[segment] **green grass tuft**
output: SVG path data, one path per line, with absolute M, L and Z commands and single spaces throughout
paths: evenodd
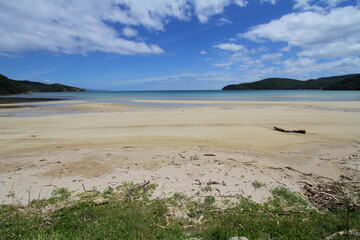
M 252 186 L 256 189 L 258 189 L 264 186 L 265 186 L 265 184 L 260 182 L 256 180 L 252 182 Z
M 200 189 L 203 191 L 206 192 L 211 192 L 212 190 L 211 186 L 207 185 L 209 186 L 206 186 Z
M 286 206 L 302 206 L 306 207 L 308 204 L 308 202 L 297 193 L 293 192 L 290 190 L 286 188 L 281 186 L 282 187 L 276 187 L 273 191 L 273 195 L 275 199 L 283 200 Z

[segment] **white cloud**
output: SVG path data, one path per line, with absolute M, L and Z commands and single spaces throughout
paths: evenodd
M 54 81 L 47 79 L 45 80 L 44 80 L 41 82 L 48 84 L 56 83 Z
M 266 61 L 280 62 L 281 57 L 283 57 L 283 54 L 281 53 L 266 53 L 268 54 L 263 54 L 260 58 L 261 60 Z
M 360 41 L 356 41 L 355 39 L 348 39 L 350 40 L 336 41 L 318 46 L 318 45 L 311 47 L 307 48 L 299 53 L 298 55 L 302 57 L 309 57 L 318 59 L 323 58 L 336 58 L 341 57 L 356 56 L 360 56 Z
M 267 39 L 276 42 L 283 41 L 293 46 L 298 46 L 304 49 L 302 55 L 310 56 L 335 57 L 343 57 L 355 55 L 359 52 L 357 48 L 360 42 L 360 11 L 359 7 L 349 6 L 347 7 L 334 9 L 327 13 L 310 12 L 294 13 L 286 15 L 269 23 L 260 25 L 254 27 L 244 34 L 241 35 L 247 38 L 256 41 Z M 334 54 L 333 46 L 341 46 L 343 50 L 339 52 L 335 50 L 336 54 Z M 351 42 L 357 46 L 354 47 L 346 43 Z
M 234 81 L 235 77 L 232 75 L 228 73 L 218 72 L 186 72 L 178 74 L 173 74 L 161 76 L 148 77 L 128 80 L 120 81 L 116 82 L 117 85 L 139 84 L 152 83 L 161 83 L 178 82 L 187 79 L 191 81 L 191 82 L 195 81 L 212 82 L 223 82 Z
M 204 50 L 203 50 L 199 53 L 202 55 L 206 55 L 208 53 Z
M 102 6 L 106 5 L 103 10 L 101 14 L 102 18 L 109 21 L 122 23 L 123 24 L 137 26 L 141 25 L 149 29 L 160 30 L 164 30 L 164 25 L 168 18 L 172 17 L 184 20 L 188 19 L 191 15 L 190 9 L 190 5 L 184 0 L 155 0 L 151 1 L 137 0 L 110 0 L 102 1 L 90 0 Z
M 234 23 L 229 20 L 225 18 L 220 18 L 216 23 L 216 25 L 220 26 L 226 24 L 232 24 Z
M 261 2 L 269 2 L 274 5 L 276 2 L 276 0 L 261 0 Z
M 315 59 L 305 58 L 293 59 L 289 59 L 284 62 L 283 69 L 283 73 L 293 75 L 299 75 L 306 76 L 313 72 L 319 72 L 323 71 L 324 72 L 343 73 L 360 72 L 360 58 L 356 57 L 350 57 L 344 59 L 322 62 L 316 61 Z
M 295 0 L 295 2 L 294 9 L 307 10 L 311 10 L 321 12 L 325 11 L 325 9 L 333 8 L 344 2 L 346 2 L 346 0 Z
M 246 6 L 247 2 L 246 0 L 236 0 L 233 2 L 239 6 L 243 7 Z
M 212 47 L 227 51 L 237 52 L 238 51 L 243 50 L 245 49 L 243 45 L 240 45 L 232 43 L 223 43 L 215 45 Z
M 136 37 L 138 34 L 138 32 L 134 29 L 127 27 L 123 29 L 123 34 L 127 37 L 131 38 L 132 37 Z
M 234 64 L 234 62 L 230 60 L 231 61 L 220 63 L 213 64 L 215 65 L 213 66 L 220 67 L 229 67 Z
M 115 29 L 104 23 L 111 11 L 122 12 L 113 7 L 111 1 L 72 1 L 68 2 L 60 1 L 46 1 L 42 0 L 34 1 L 19 0 L 17 1 L 0 1 L 0 7 L 1 11 L 0 18 L 0 51 L 5 53 L 27 51 L 45 51 L 70 54 L 84 54 L 95 51 L 110 52 L 121 54 L 159 54 L 164 51 L 158 46 L 139 41 L 132 41 L 120 38 Z
M 139 40 L 122 39 L 121 34 L 129 38 L 138 36 L 137 27 L 142 27 L 150 31 L 163 31 L 167 23 L 173 18 L 185 21 L 189 20 L 194 16 L 198 18 L 201 23 L 206 23 L 213 15 L 222 13 L 225 7 L 234 4 L 243 7 L 247 4 L 247 0 L 153 0 L 149 1 L 141 0 L 102 0 L 71 1 L 61 0 L 56 1 L 40 0 L 13 0 L 9 1 L 0 1 L 0 52 L 3 56 L 7 54 L 28 51 L 44 51 L 69 54 L 85 54 L 96 51 L 124 54 L 160 54 L 164 52 L 159 46 Z M 221 18 L 220 23 L 230 23 L 227 19 Z M 122 28 L 124 32 L 119 32 L 118 28 Z
M 231 4 L 231 0 L 194 0 L 194 4 L 195 12 L 198 18 L 201 23 L 206 23 L 211 16 L 223 12 L 224 8 Z
M 291 50 L 291 46 L 290 45 L 286 45 L 288 46 L 282 48 L 280 51 L 285 52 L 289 52 Z

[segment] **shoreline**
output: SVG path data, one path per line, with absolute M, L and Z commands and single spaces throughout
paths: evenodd
M 280 185 L 301 193 L 301 185 L 298 181 L 310 181 L 315 183 L 319 179 L 327 179 L 340 180 L 342 176 L 358 180 L 360 176 L 359 160 L 360 150 L 360 103 L 328 102 L 310 102 L 302 103 L 282 102 L 264 104 L 260 102 L 243 102 L 239 104 L 225 104 L 197 106 L 159 106 L 131 105 L 116 103 L 91 103 L 79 101 L 69 101 L 70 105 L 64 105 L 53 102 L 45 106 L 41 103 L 37 103 L 38 107 L 25 109 L 30 113 L 46 112 L 46 115 L 17 117 L 24 109 L 0 109 L 0 114 L 8 115 L 0 119 L 0 186 L 4 189 L 0 199 L 0 203 L 10 203 L 14 200 L 6 196 L 13 192 L 19 202 L 26 203 L 31 198 L 47 197 L 55 187 L 66 187 L 73 191 L 83 191 L 82 183 L 87 188 L 96 187 L 101 190 L 124 181 L 138 182 L 149 181 L 158 183 L 159 187 L 154 196 L 179 192 L 193 194 L 211 180 L 221 183 L 215 186 L 217 195 L 231 195 L 238 193 L 259 202 L 263 202 L 271 192 L 272 188 Z M 273 131 L 273 125 L 287 129 L 305 129 L 308 134 L 284 133 Z M 264 183 L 266 187 L 257 190 L 251 185 L 254 180 Z M 203 185 L 198 185 L 196 179 Z
M 0 96 L 0 104 L 6 104 L 23 103 L 40 102 L 60 101 L 63 101 L 67 99 L 51 98 L 37 98 L 19 97 L 6 97 Z

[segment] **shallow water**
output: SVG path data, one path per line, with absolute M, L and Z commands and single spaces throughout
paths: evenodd
M 58 98 L 74 100 L 84 100 L 94 102 L 111 102 L 133 104 L 139 104 L 132 101 L 135 100 L 183 100 L 194 101 L 198 100 L 203 101 L 289 101 L 293 102 L 330 101 L 360 101 L 360 91 L 332 91 L 310 90 L 246 90 L 242 91 L 100 91 L 78 92 L 67 92 L 35 93 L 20 95 L 12 95 L 15 96 L 37 98 Z M 148 103 L 151 105 L 160 105 L 153 103 Z

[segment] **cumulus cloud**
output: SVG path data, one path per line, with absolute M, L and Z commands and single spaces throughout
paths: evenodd
M 158 30 L 163 30 L 165 22 L 171 17 L 183 20 L 187 20 L 191 15 L 190 8 L 191 6 L 184 0 L 171 0 L 173 1 L 163 0 L 146 1 L 140 0 L 107 0 L 99 2 L 95 0 L 90 0 L 103 6 L 104 9 L 101 13 L 101 17 L 105 20 L 116 22 L 128 25 L 139 26 L 143 26 L 149 29 Z
M 203 50 L 199 53 L 202 55 L 206 55 L 208 53 L 204 50 Z
M 256 26 L 240 36 L 256 41 L 267 39 L 276 42 L 284 41 L 293 46 L 298 46 L 305 50 L 300 55 L 317 57 L 344 57 L 358 54 L 358 46 L 360 42 L 360 13 L 359 7 L 349 6 L 347 7 L 333 9 L 327 13 L 312 12 L 312 11 L 288 14 L 280 18 L 269 23 Z M 337 46 L 341 47 L 342 51 L 333 50 Z M 349 41 L 354 45 L 348 45 Z
M 95 51 L 110 52 L 121 54 L 159 54 L 164 51 L 158 46 L 140 41 L 130 41 L 119 37 L 117 31 L 104 22 L 111 11 L 116 11 L 112 6 L 111 1 L 72 1 L 68 2 L 60 1 L 47 1 L 43 0 L 33 1 L 17 0 L 19 1 L 0 1 L 0 36 L 0 52 L 43 51 L 71 54 L 84 54 Z
M 201 23 L 206 23 L 208 20 L 210 16 L 223 12 L 224 8 L 231 4 L 232 3 L 228 0 L 198 0 L 194 1 L 194 6 L 196 14 L 198 18 Z
M 136 27 L 141 27 L 150 31 L 165 31 L 165 25 L 173 18 L 185 21 L 189 20 L 194 16 L 198 18 L 201 23 L 205 23 L 214 15 L 222 13 L 227 6 L 234 4 L 242 7 L 246 6 L 247 0 L 154 0 L 150 1 L 138 0 L 102 0 L 71 1 L 61 0 L 57 1 L 37 0 L 12 0 L 10 1 L 0 1 L 0 51 L 2 55 L 26 51 L 45 51 L 69 54 L 85 54 L 96 51 L 108 52 L 122 54 L 160 54 L 164 52 L 159 46 L 142 41 L 125 39 L 121 35 L 128 38 L 139 36 Z M 222 24 L 231 22 L 224 18 L 219 19 Z
M 243 50 L 246 48 L 242 45 L 240 45 L 232 43 L 222 43 L 220 44 L 215 45 L 212 47 L 222 50 L 236 52 L 242 50 Z

